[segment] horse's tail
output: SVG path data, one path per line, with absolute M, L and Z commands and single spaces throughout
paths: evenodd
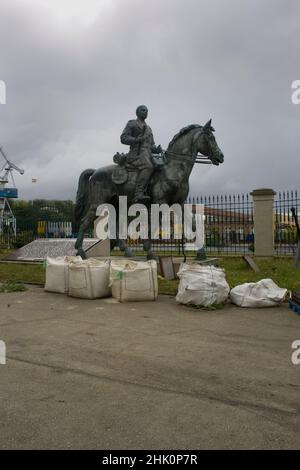
M 76 232 L 79 227 L 81 221 L 85 213 L 87 208 L 88 198 L 88 186 L 89 180 L 91 176 L 95 171 L 94 169 L 85 169 L 81 174 L 79 178 L 78 187 L 76 197 L 76 201 L 74 211 L 74 216 L 75 226 Z

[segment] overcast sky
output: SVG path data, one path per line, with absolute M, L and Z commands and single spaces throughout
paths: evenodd
M 86 168 L 96 168 L 110 163 L 115 152 L 128 149 L 120 143 L 120 135 L 128 119 L 134 118 L 137 105 L 146 104 L 149 109 L 148 123 L 152 128 L 156 143 L 166 148 L 173 135 L 181 128 L 190 123 L 203 124 L 212 117 L 217 141 L 225 156 L 224 164 L 218 167 L 198 165 L 194 168 L 191 179 L 191 194 L 213 194 L 245 192 L 261 187 L 270 187 L 276 190 L 300 189 L 299 153 L 300 143 L 300 105 L 291 104 L 292 81 L 300 78 L 300 0 L 22 0 L 0 0 L 0 79 L 5 81 L 7 89 L 7 105 L 0 105 L 0 141 L 10 159 L 25 170 L 24 176 L 14 174 L 21 198 L 75 199 L 79 173 Z

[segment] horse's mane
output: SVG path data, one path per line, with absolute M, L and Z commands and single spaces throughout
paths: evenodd
M 204 127 L 198 124 L 191 124 L 181 129 L 173 138 L 170 142 L 167 150 L 169 150 L 174 143 L 182 136 L 188 133 L 190 130 L 198 128 L 200 128 Z

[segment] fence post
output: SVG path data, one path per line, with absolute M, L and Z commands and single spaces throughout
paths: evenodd
M 277 193 L 272 189 L 257 189 L 252 191 L 251 194 L 253 198 L 254 206 L 254 234 L 255 256 L 264 256 L 268 257 L 274 255 L 274 222 L 273 209 L 274 197 Z

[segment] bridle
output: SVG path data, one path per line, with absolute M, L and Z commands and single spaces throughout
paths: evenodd
M 208 164 L 212 164 L 212 162 L 209 157 L 207 157 L 201 154 L 181 154 L 167 150 L 163 153 L 167 156 L 168 154 L 174 156 L 174 157 L 182 162 L 182 157 L 187 157 L 191 159 L 191 163 Z M 196 141 L 204 129 L 200 129 L 193 137 L 192 146 L 194 146 Z

